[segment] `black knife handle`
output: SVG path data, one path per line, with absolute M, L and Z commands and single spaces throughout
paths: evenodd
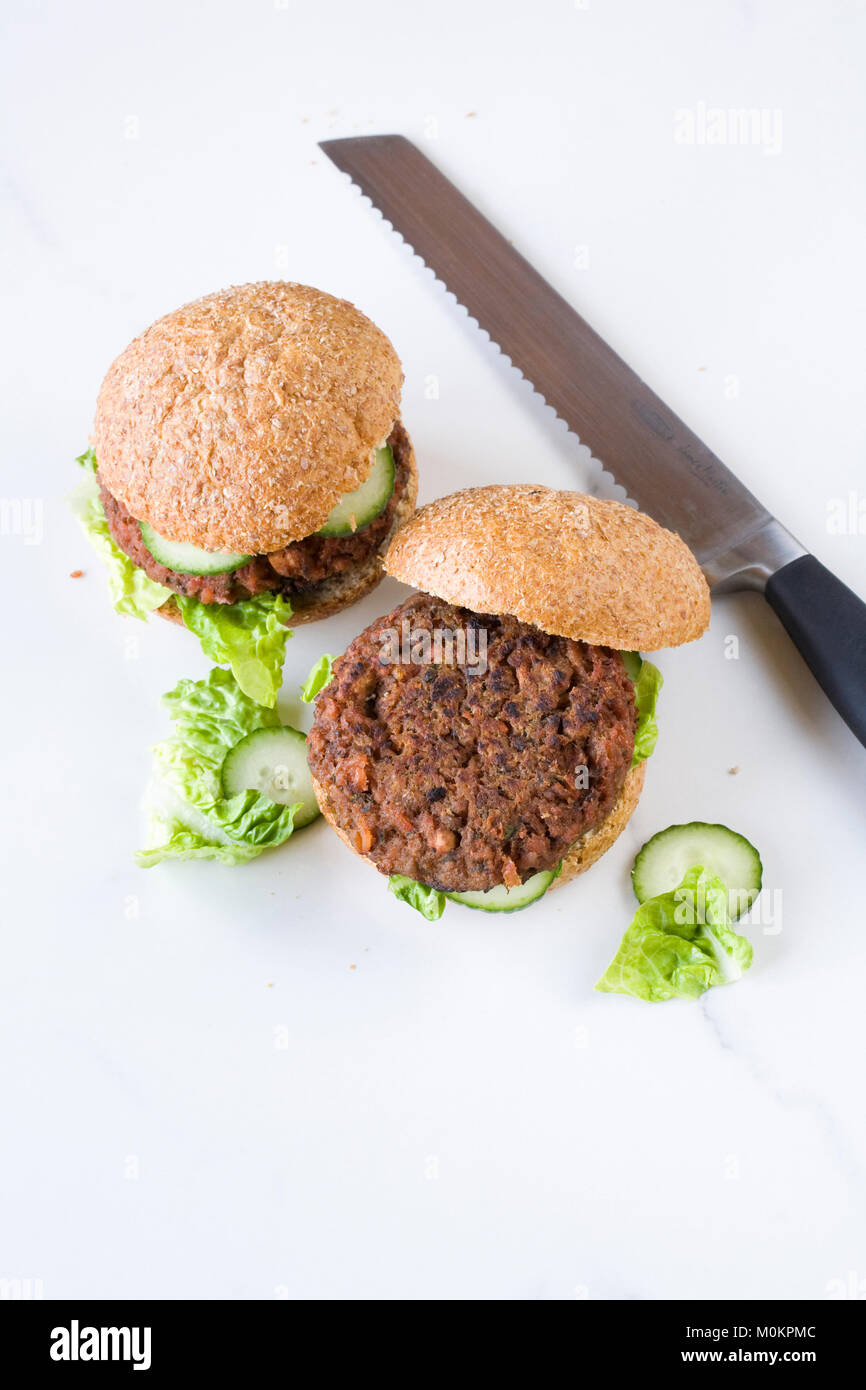
M 766 596 L 824 691 L 860 742 L 866 746 L 866 604 L 813 556 L 808 554 L 794 560 L 773 574 L 766 584 Z

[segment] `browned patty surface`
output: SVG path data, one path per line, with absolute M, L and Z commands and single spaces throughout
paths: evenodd
M 581 833 L 602 821 L 614 807 L 632 760 L 636 716 L 633 688 L 619 652 L 549 635 L 510 616 L 482 616 L 421 593 L 368 627 L 335 664 L 333 680 L 318 698 L 308 749 L 311 771 L 328 792 L 338 825 L 384 874 L 403 874 L 443 891 L 487 890 L 499 884 L 514 886 L 538 871 L 554 868 Z M 471 674 L 468 666 L 386 661 L 388 634 L 407 622 L 411 633 L 476 629 L 476 642 L 486 632 L 486 673 Z
M 161 564 L 153 557 L 143 542 L 138 521 L 100 484 L 100 493 L 112 537 L 121 549 L 152 579 L 179 594 L 195 597 L 205 603 L 232 604 L 263 592 L 276 590 L 289 595 L 308 589 L 326 579 L 346 572 L 368 560 L 390 531 L 396 510 L 407 485 L 410 448 L 408 435 L 400 422 L 396 422 L 388 439 L 395 461 L 395 487 L 387 506 L 379 516 L 354 534 L 344 537 L 310 536 L 290 544 L 278 552 L 254 557 L 248 564 L 228 573 L 205 576 L 180 573 Z

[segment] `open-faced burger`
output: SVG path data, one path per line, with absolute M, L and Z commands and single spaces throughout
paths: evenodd
M 440 913 L 445 897 L 486 910 L 515 910 L 589 867 L 617 839 L 637 804 L 656 730 L 655 701 L 662 678 L 638 653 L 697 639 L 709 621 L 709 591 L 696 561 L 681 539 L 627 505 L 533 485 L 474 488 L 438 500 L 421 509 L 392 542 L 384 560 L 387 573 L 421 591 L 366 629 L 334 664 L 332 679 L 318 697 L 308 756 L 321 809 L 343 840 L 389 878 L 395 891 L 431 916 Z

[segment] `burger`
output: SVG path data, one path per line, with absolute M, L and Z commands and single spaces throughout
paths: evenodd
M 490 911 L 514 911 L 590 867 L 616 841 L 637 805 L 657 730 L 656 700 L 662 677 L 640 654 L 698 638 L 709 622 L 709 591 L 695 558 L 681 539 L 628 505 L 534 485 L 471 488 L 435 501 L 418 511 L 392 542 L 385 557 L 385 572 L 420 591 L 364 631 L 334 663 L 330 681 L 318 696 L 307 756 L 322 813 L 346 844 L 389 878 L 392 891 L 431 918 L 439 916 L 447 900 Z
M 157 321 L 123 351 L 108 371 L 98 397 L 92 449 L 79 460 L 94 474 L 83 520 L 110 564 L 116 606 L 142 617 L 154 611 L 195 631 L 212 659 L 230 663 L 245 693 L 275 695 L 289 617 L 293 624 L 314 621 L 349 606 L 376 585 L 382 576 L 382 551 L 416 505 L 417 477 L 412 445 L 400 419 L 401 364 L 388 338 L 352 304 L 307 286 L 285 282 L 267 282 L 230 288 L 194 301 Z

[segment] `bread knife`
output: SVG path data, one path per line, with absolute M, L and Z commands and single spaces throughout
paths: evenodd
M 679 533 L 693 550 L 714 593 L 748 588 L 762 592 L 777 614 L 821 686 L 857 738 L 866 746 L 866 604 L 810 554 L 417 147 L 400 135 L 381 135 L 323 141 L 320 148 L 360 189 L 441 280 L 640 507 L 664 526 Z

